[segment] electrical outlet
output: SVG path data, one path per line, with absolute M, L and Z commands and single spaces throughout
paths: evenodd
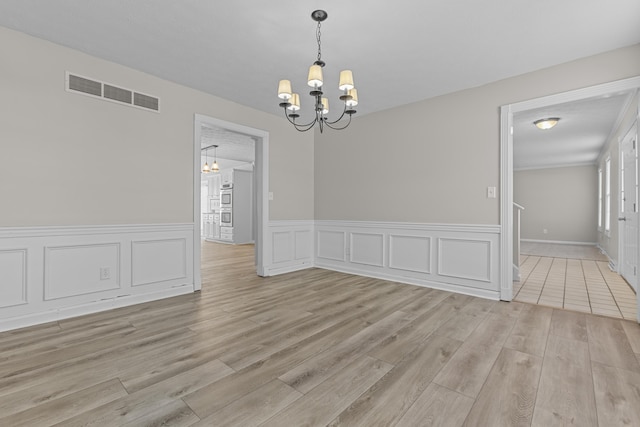
M 111 274 L 110 269 L 109 267 L 104 267 L 100 268 L 100 280 L 108 280 L 111 278 Z

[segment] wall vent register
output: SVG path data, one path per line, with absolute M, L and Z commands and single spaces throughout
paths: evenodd
M 68 91 L 116 102 L 143 109 L 159 112 L 159 98 L 112 85 L 107 83 L 83 77 L 66 72 L 66 90 Z

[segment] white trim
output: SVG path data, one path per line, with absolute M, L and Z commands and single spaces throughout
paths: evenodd
M 500 201 L 500 213 L 501 235 L 500 247 L 501 285 L 501 300 L 512 300 L 513 286 L 512 254 L 513 248 L 513 214 L 512 210 L 513 196 L 513 138 L 512 129 L 513 113 L 569 102 L 576 101 L 592 97 L 606 95 L 612 93 L 631 90 L 637 90 L 640 86 L 640 76 L 639 76 L 557 94 L 501 106 L 500 111 L 500 181 L 502 197 Z M 638 312 L 640 321 L 640 309 Z
M 521 239 L 521 242 L 538 243 L 558 244 L 571 245 L 594 246 L 598 246 L 597 242 L 588 242 L 566 241 L 551 240 L 531 239 Z
M 193 293 L 193 286 L 186 285 L 182 285 L 163 290 L 134 295 L 127 295 L 119 296 L 74 306 L 63 307 L 46 311 L 27 314 L 4 319 L 0 319 L 0 332 L 42 324 L 49 322 L 80 316 L 143 303 L 186 294 Z
M 188 223 L 162 223 L 158 224 L 134 224 L 112 225 L 69 226 L 41 226 L 19 227 L 0 227 L 0 239 L 38 237 L 94 235 L 129 233 L 145 233 L 154 232 L 161 228 L 164 231 L 191 231 L 195 225 Z
M 596 162 L 584 162 L 582 163 L 577 163 L 557 164 L 545 166 L 526 167 L 518 168 L 514 168 L 514 172 L 526 171 L 535 170 L 541 170 L 561 168 L 582 167 L 592 166 L 596 166 L 599 164 Z
M 268 230 L 269 226 L 269 132 L 255 128 L 250 127 L 199 114 L 194 114 L 194 155 L 193 159 L 194 171 L 193 195 L 194 203 L 194 272 L 196 290 L 201 290 L 200 258 L 201 254 L 200 241 L 200 217 L 201 213 L 200 204 L 201 176 L 200 166 L 201 144 L 201 126 L 205 124 L 248 135 L 255 139 L 255 161 L 256 187 L 254 193 L 254 199 L 257 210 L 256 226 L 255 257 L 256 271 L 259 276 L 266 276 L 271 258 L 271 235 Z
M 334 271 L 379 279 L 389 281 L 424 287 L 446 291 L 483 298 L 493 300 L 499 300 L 499 292 L 495 291 L 471 288 L 470 287 L 447 283 L 416 278 L 402 277 L 382 272 L 372 272 L 367 270 L 355 268 L 346 268 L 338 266 L 331 266 L 323 265 L 318 268 Z
M 496 233 L 500 232 L 500 225 L 488 225 L 478 224 L 474 225 L 464 224 L 419 223 L 397 222 L 369 221 L 350 221 L 328 220 L 319 220 L 314 222 L 316 227 L 331 227 L 335 226 L 339 227 L 358 228 L 392 228 L 396 230 L 411 230 L 434 231 L 459 232 L 488 233 Z
M 514 231 L 513 206 L 513 115 L 512 105 L 507 105 L 500 108 L 501 121 L 500 130 L 500 162 L 501 168 L 500 181 L 500 219 L 500 300 L 511 301 L 513 297 L 513 235 Z

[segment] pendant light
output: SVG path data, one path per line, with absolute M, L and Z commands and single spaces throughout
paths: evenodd
M 207 174 L 211 172 L 211 169 L 208 164 L 207 158 L 208 148 L 210 147 L 206 147 L 205 150 L 205 163 L 201 172 Z
M 214 161 L 211 166 L 211 171 L 214 173 L 218 173 L 219 171 L 219 166 L 217 162 L 217 149 L 218 145 L 213 145 L 214 149 Z

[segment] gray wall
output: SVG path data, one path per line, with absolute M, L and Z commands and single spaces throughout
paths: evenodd
M 499 125 L 499 106 L 640 75 L 640 44 L 608 52 L 489 84 L 354 119 L 352 126 L 343 132 L 326 132 L 315 137 L 315 218 L 319 220 L 371 220 L 407 222 L 473 224 L 499 224 L 499 198 L 487 199 L 487 186 L 499 187 L 500 155 Z M 361 93 L 359 102 L 366 103 L 367 94 Z
M 0 68 L 0 127 L 2 134 L 0 156 L 0 226 L 88 225 L 115 224 L 188 223 L 193 222 L 193 152 L 194 114 L 198 113 L 267 131 L 270 135 L 270 191 L 274 192 L 274 199 L 270 204 L 270 219 L 313 219 L 313 134 L 301 135 L 280 117 L 261 112 L 103 60 L 11 30 L 0 27 L 0 49 L 3 53 L 3 64 Z M 65 91 L 65 70 L 159 97 L 162 111 L 158 114 Z
M 586 243 L 597 243 L 597 219 L 598 187 L 597 166 L 566 167 L 518 171 L 514 172 L 514 202 L 520 204 L 525 208 L 521 216 L 521 239 L 527 239 Z M 542 231 L 547 229 L 547 235 Z

